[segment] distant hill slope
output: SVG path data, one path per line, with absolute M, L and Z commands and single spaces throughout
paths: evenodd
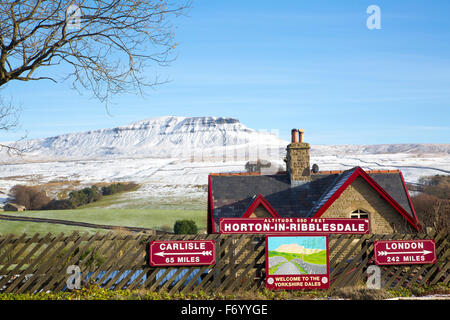
M 190 158 L 195 160 L 221 160 L 225 158 L 236 160 L 260 158 L 271 160 L 281 160 L 285 154 L 285 148 L 289 142 L 283 140 L 271 133 L 258 131 L 247 127 L 234 118 L 214 117 L 184 117 L 166 116 L 135 122 L 128 125 L 112 128 L 65 134 L 47 138 L 21 141 L 16 146 L 24 151 L 22 157 L 10 158 L 3 149 L 0 153 L 0 161 L 4 162 L 47 160 L 125 158 Z M 378 145 L 343 145 L 337 146 L 311 145 L 311 157 L 350 155 L 383 154 L 403 153 L 420 155 L 429 154 L 450 155 L 450 144 L 382 144 Z
M 450 155 L 450 144 L 378 144 L 376 145 L 341 145 L 335 146 L 317 145 L 313 145 L 311 149 L 311 153 L 316 156 L 326 155 L 343 154 L 393 154 L 397 153 L 416 154 L 429 154 Z
M 258 131 L 245 126 L 236 119 L 217 117 L 181 117 L 167 116 L 140 121 L 124 126 L 113 128 L 74 133 L 70 133 L 43 139 L 36 139 L 19 142 L 17 146 L 24 151 L 24 158 L 43 159 L 53 158 L 66 159 L 88 159 L 110 157 L 152 157 L 157 158 L 198 157 L 220 157 L 224 154 L 240 157 L 244 155 L 249 146 L 263 145 L 278 148 L 285 148 L 287 143 L 271 133 Z M 5 153 L 0 156 L 5 161 Z

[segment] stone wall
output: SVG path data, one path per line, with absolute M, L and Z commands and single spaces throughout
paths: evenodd
M 360 209 L 369 212 L 370 226 L 371 233 L 376 234 L 405 233 L 411 233 L 415 231 L 402 215 L 394 209 L 388 202 L 361 177 L 357 177 L 353 183 L 347 187 L 345 191 L 332 204 L 321 217 L 326 218 L 350 218 L 350 213 L 355 210 Z

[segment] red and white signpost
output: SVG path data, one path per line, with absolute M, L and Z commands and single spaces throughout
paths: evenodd
M 328 236 L 324 235 L 320 236 L 316 235 L 312 236 L 300 235 L 302 236 L 266 236 L 266 287 L 271 290 L 289 290 L 312 289 L 325 289 L 329 288 L 330 281 L 329 268 Z
M 413 240 L 392 240 L 374 241 L 375 264 L 380 265 L 394 265 L 417 264 L 432 264 L 436 262 L 436 256 L 435 241 L 431 239 L 417 239 Z
M 149 245 L 149 264 L 152 266 L 181 266 L 204 265 L 211 265 L 215 264 L 216 258 L 216 244 L 214 240 L 177 240 L 173 241 L 151 241 Z
M 253 234 L 284 235 L 315 234 L 369 234 L 369 219 L 333 218 L 221 218 L 219 222 L 219 232 L 223 234 Z
M 325 289 L 329 287 L 330 279 L 328 261 L 328 234 L 368 234 L 370 230 L 369 219 L 333 218 L 221 218 L 219 222 L 219 232 L 223 234 L 266 234 L 266 287 L 273 290 L 282 289 Z M 279 249 L 270 250 L 271 242 L 279 244 Z M 305 247 L 301 244 L 309 242 L 313 243 Z M 316 242 L 322 245 L 315 247 Z

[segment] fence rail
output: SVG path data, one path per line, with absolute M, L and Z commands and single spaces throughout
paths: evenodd
M 143 288 L 155 291 L 182 292 L 186 293 L 195 291 L 231 293 L 241 290 L 256 290 L 265 288 L 265 237 L 251 235 L 163 235 L 154 235 L 117 232 L 90 234 L 75 232 L 69 235 L 62 234 L 30 235 L 25 234 L 0 236 L 0 292 L 11 292 L 15 293 L 57 291 L 65 290 L 68 277 L 67 268 L 72 265 L 78 266 L 81 271 L 82 286 L 93 281 L 104 287 L 114 289 L 132 289 Z M 414 265 L 380 266 L 382 272 L 381 283 L 383 288 L 395 288 L 406 286 L 442 283 L 447 285 L 450 279 L 449 238 L 448 230 L 438 233 L 407 235 L 330 235 L 329 240 L 330 288 L 333 289 L 365 283 L 367 278 L 366 271 L 368 266 L 374 263 L 373 244 L 375 240 L 435 239 L 436 244 L 437 263 L 428 265 Z M 216 264 L 211 266 L 153 268 L 148 265 L 148 243 L 153 240 L 188 240 L 204 239 L 216 241 Z

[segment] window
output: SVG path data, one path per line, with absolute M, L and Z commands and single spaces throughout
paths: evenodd
M 353 211 L 350 215 L 350 218 L 369 219 L 369 213 L 363 210 L 358 209 L 358 210 Z

